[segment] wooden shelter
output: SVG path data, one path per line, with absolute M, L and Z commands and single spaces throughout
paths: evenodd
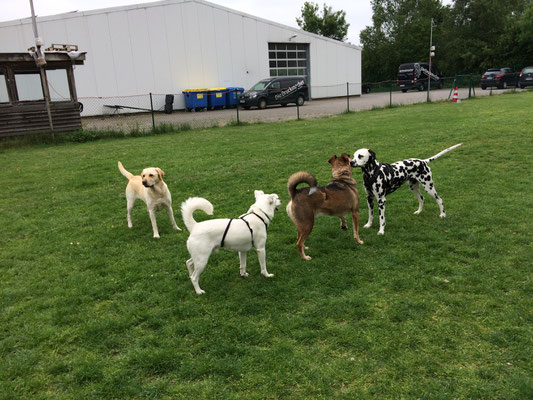
M 31 133 L 53 132 L 66 132 L 81 129 L 80 106 L 77 96 L 73 69 L 74 65 L 84 65 L 86 52 L 78 53 L 72 58 L 67 51 L 45 52 L 46 63 L 43 75 L 31 53 L 0 53 L 0 137 L 20 135 Z M 47 108 L 45 93 L 48 93 L 48 86 L 52 77 L 63 90 L 57 90 L 57 94 L 49 101 L 50 114 L 53 124 L 51 124 Z

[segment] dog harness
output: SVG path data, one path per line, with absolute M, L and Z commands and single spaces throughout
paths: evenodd
M 245 217 L 252 214 L 259 218 L 263 223 L 265 226 L 265 230 L 267 230 L 268 226 L 268 225 L 263 218 L 254 212 L 252 210 L 252 212 L 242 215 L 241 216 L 236 219 L 238 219 L 242 220 L 247 226 L 250 232 L 251 238 L 252 247 L 255 247 L 253 235 L 253 230 L 250 225 L 248 221 L 243 217 Z M 223 234 L 220 247 L 224 246 L 225 239 L 234 218 L 231 218 L 229 221 Z M 260 210 L 263 214 L 268 220 L 270 223 L 270 218 L 261 210 Z

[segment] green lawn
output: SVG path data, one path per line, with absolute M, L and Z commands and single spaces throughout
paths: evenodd
M 426 104 L 356 113 L 318 120 L 228 127 L 136 138 L 106 140 L 81 144 L 41 145 L 0 150 L 0 166 L 3 173 L 0 205 L 0 399 L 172 398 L 197 399 L 533 399 L 533 155 L 533 92 L 450 103 Z M 301 261 L 296 248 L 296 230 L 285 213 L 288 176 L 299 170 L 308 170 L 324 185 L 330 179 L 329 157 L 364 147 L 372 148 L 383 163 L 411 157 L 425 158 L 461 141 L 464 145 L 431 164 L 436 187 L 449 215 L 441 221 L 436 203 L 428 195 L 422 215 L 413 215 L 419 204 L 406 185 L 387 198 L 387 226 L 385 236 L 377 236 L 377 217 L 372 228 L 362 229 L 368 214 L 359 170 L 354 170 L 361 194 L 361 246 L 355 245 L 350 231 L 340 231 L 338 219 L 320 216 L 307 243 L 312 261 Z M 196 296 L 186 270 L 186 232 L 179 211 L 181 202 L 191 196 L 205 196 L 215 207 L 214 217 L 235 217 L 249 209 L 255 189 L 278 193 L 284 203 L 269 229 L 266 264 L 274 279 L 261 277 L 255 252 L 248 253 L 248 279 L 240 279 L 238 254 L 225 250 L 213 255 L 200 281 L 206 295 Z M 134 210 L 132 230 L 126 224 L 125 178 L 117 170 L 118 159 L 134 174 L 151 165 L 164 169 L 181 232 L 174 232 L 164 211 L 157 216 L 161 240 L 154 239 L 146 207 L 139 202 Z M 196 220 L 212 218 L 196 212 Z

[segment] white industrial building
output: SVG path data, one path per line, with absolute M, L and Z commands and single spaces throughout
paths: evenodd
M 312 99 L 346 95 L 346 83 L 350 82 L 350 95 L 361 95 L 361 48 L 230 9 L 201 0 L 167 0 L 151 3 L 63 14 L 37 18 L 38 30 L 46 48 L 52 44 L 76 44 L 86 55 L 85 65 L 75 68 L 78 98 L 94 98 L 102 104 L 117 104 L 114 100 L 126 96 L 145 95 L 151 92 L 161 94 L 180 94 L 185 89 L 234 86 L 248 88 L 261 79 L 272 76 L 307 75 Z M 31 18 L 0 23 L 0 52 L 22 52 L 34 45 Z M 183 97 L 177 96 L 174 109 L 184 108 Z M 55 82 L 53 94 L 64 90 L 61 82 Z

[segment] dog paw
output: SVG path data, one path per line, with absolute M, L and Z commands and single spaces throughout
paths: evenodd
M 413 213 L 413 214 L 417 215 L 421 213 L 421 210 L 418 210 Z
M 446 217 L 446 213 L 444 212 L 439 215 L 441 219 L 442 218 L 445 218 Z
M 384 230 L 379 230 L 377 234 L 380 235 L 384 235 Z
M 180 230 L 182 229 L 177 226 L 175 226 L 174 229 L 180 231 L 182 231 Z
M 370 223 L 365 224 L 363 227 L 365 228 L 369 228 L 373 225 Z
M 240 275 L 242 278 L 246 278 L 250 275 L 246 272 L 242 273 L 241 271 Z
M 266 273 L 262 273 L 265 277 L 270 278 L 274 277 L 274 274 L 268 273 L 268 272 Z
M 205 291 L 201 289 L 199 290 L 198 291 L 197 289 L 196 294 L 199 295 L 205 294 Z
M 347 226 L 341 226 L 341 228 L 344 232 L 345 231 L 348 229 Z
M 305 260 L 308 261 L 312 259 L 312 258 L 313 257 L 309 256 L 305 255 L 307 256 L 301 257 Z
M 360 239 L 355 238 L 357 239 L 355 239 L 356 243 L 357 243 L 361 245 L 365 243 Z
M 161 239 L 160 238 L 159 234 L 152 236 L 157 239 Z

